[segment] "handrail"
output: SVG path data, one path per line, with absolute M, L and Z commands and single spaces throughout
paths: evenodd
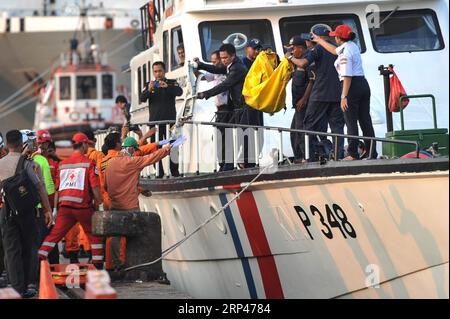
M 403 101 L 406 99 L 423 98 L 430 97 L 432 100 L 433 115 L 434 129 L 437 129 L 437 123 L 436 108 L 435 99 L 434 95 L 430 94 L 421 94 L 417 95 L 409 95 L 401 96 L 399 102 L 400 107 L 401 127 L 402 130 L 405 130 L 404 126 Z
M 283 161 L 283 139 L 282 132 L 297 133 L 305 133 L 305 159 L 310 159 L 310 151 L 309 144 L 310 136 L 325 136 L 334 138 L 335 154 L 337 154 L 337 138 L 342 138 L 364 140 L 371 140 L 369 154 L 372 154 L 373 149 L 375 142 L 382 142 L 400 144 L 414 145 L 415 149 L 415 157 L 418 159 L 420 150 L 418 141 L 403 140 L 375 137 L 371 137 L 314 131 L 309 130 L 295 129 L 272 126 L 264 126 L 250 125 L 234 124 L 187 120 L 180 120 L 177 124 L 178 128 L 184 125 L 192 125 L 193 129 L 193 133 L 196 137 L 194 142 L 198 146 L 196 150 L 196 156 L 197 160 L 194 173 L 200 174 L 200 160 L 199 158 L 201 145 L 199 140 L 200 132 L 199 127 L 204 126 L 221 127 L 233 129 L 233 148 L 236 148 L 237 144 L 236 138 L 237 134 L 236 129 L 240 128 L 245 129 L 250 128 L 255 129 L 254 139 L 255 143 L 255 152 L 260 153 L 258 134 L 258 130 L 278 131 L 280 140 L 278 145 L 279 157 L 279 161 Z M 169 130 L 168 125 L 172 125 L 176 122 L 172 120 L 166 120 L 164 121 L 157 121 L 141 123 L 136 124 L 140 126 L 156 126 L 158 130 L 160 125 L 165 125 L 165 130 Z M 235 168 L 237 163 L 237 149 L 234 149 L 233 154 Z M 182 160 L 180 164 L 182 170 L 181 175 L 184 176 L 184 164 L 189 163 Z M 95 134 L 106 134 L 110 130 L 99 130 Z M 215 141 L 217 140 L 216 133 L 213 133 L 213 142 L 216 147 Z M 156 141 L 160 135 L 156 132 Z M 217 161 L 213 169 L 216 170 Z M 214 155 L 218 154 L 215 148 Z M 157 171 L 159 166 L 157 163 Z M 259 164 L 258 159 L 256 164 Z

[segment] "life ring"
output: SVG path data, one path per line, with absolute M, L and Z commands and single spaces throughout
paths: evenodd
M 69 119 L 74 122 L 78 121 L 80 118 L 80 113 L 76 111 L 74 111 L 69 114 Z
M 223 43 L 226 44 L 228 43 L 233 44 L 237 51 L 238 50 L 243 49 L 247 44 L 248 43 L 248 39 L 246 35 L 242 33 L 232 33 L 223 40 Z
M 137 19 L 133 19 L 130 23 L 130 26 L 135 29 L 139 27 L 140 23 Z

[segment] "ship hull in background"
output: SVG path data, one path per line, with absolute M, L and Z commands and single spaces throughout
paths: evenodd
M 449 298 L 449 269 L 448 264 L 449 236 L 448 158 L 428 160 L 412 160 L 376 161 L 353 163 L 339 163 L 313 168 L 294 166 L 282 168 L 274 175 L 265 175 L 227 209 L 163 260 L 163 268 L 174 287 L 196 298 Z M 153 192 L 152 198 L 141 197 L 141 209 L 159 213 L 162 223 L 163 251 L 183 238 L 234 197 L 242 185 L 225 185 L 251 181 L 240 172 L 233 172 L 228 179 L 225 174 L 159 181 L 143 179 L 140 184 Z

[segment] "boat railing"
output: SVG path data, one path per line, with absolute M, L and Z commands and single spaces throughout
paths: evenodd
M 253 151 L 257 154 L 254 158 L 256 167 L 261 166 L 260 157 L 262 150 L 261 139 L 268 133 L 274 133 L 278 135 L 276 146 L 269 150 L 274 154 L 278 154 L 278 163 L 293 164 L 285 154 L 285 143 L 283 139 L 283 134 L 298 133 L 304 134 L 305 144 L 305 161 L 311 161 L 310 138 L 317 136 L 331 137 L 333 141 L 334 154 L 338 154 L 338 140 L 343 138 L 370 141 L 369 154 L 373 154 L 376 142 L 401 144 L 415 146 L 415 157 L 419 159 L 420 147 L 417 141 L 361 136 L 287 128 L 274 126 L 262 126 L 196 121 L 188 120 L 182 121 L 156 121 L 136 124 L 143 128 L 143 134 L 151 127 L 158 128 L 154 138 L 154 142 L 159 142 L 159 132 L 165 129 L 165 136 L 172 137 L 183 135 L 187 138 L 187 144 L 180 146 L 175 161 L 178 160 L 180 171 L 180 176 L 198 175 L 202 173 L 216 173 L 219 167 L 218 158 L 218 134 L 225 130 L 225 135 L 231 134 L 226 140 L 232 142 L 233 154 L 232 162 L 235 169 L 240 161 L 243 152 L 238 149 L 242 146 L 242 139 L 244 135 L 253 140 L 248 142 Z M 155 167 L 147 167 L 140 176 L 149 178 L 155 176 L 160 164 L 158 162 Z M 101 149 L 105 137 L 111 130 L 96 131 L 97 139 L 97 148 Z M 169 159 L 163 159 L 166 176 L 170 178 Z M 202 148 L 208 148 L 205 152 Z M 210 165 L 205 165 L 206 161 Z

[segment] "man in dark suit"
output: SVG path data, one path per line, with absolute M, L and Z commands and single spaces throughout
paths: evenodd
M 208 99 L 221 93 L 228 92 L 228 103 L 220 108 L 217 113 L 216 120 L 217 123 L 239 123 L 240 119 L 245 103 L 242 94 L 243 85 L 248 71 L 246 67 L 243 63 L 236 55 L 236 48 L 231 44 L 223 44 L 219 49 L 220 57 L 222 64 L 217 65 L 213 65 L 202 63 L 198 58 L 194 58 L 194 62 L 198 63 L 198 68 L 214 74 L 222 74 L 226 75 L 224 81 L 211 89 L 203 92 L 198 93 L 197 98 L 202 99 Z M 219 127 L 218 129 L 222 138 L 221 157 L 219 154 L 219 161 L 220 171 L 231 170 L 234 168 L 233 159 L 233 149 L 232 145 L 225 146 L 225 128 Z M 218 151 L 220 154 L 220 147 Z
M 177 96 L 181 96 L 183 92 L 176 80 L 170 80 L 165 77 L 166 67 L 162 61 L 154 62 L 152 67 L 155 80 L 146 83 L 145 87 L 141 94 L 140 99 L 142 103 L 148 101 L 149 105 L 149 121 L 173 121 L 173 125 L 176 120 L 176 109 L 175 105 Z M 171 175 L 175 177 L 179 177 L 178 164 L 178 153 L 175 149 L 171 154 L 170 159 L 170 167 Z M 159 125 L 159 141 L 168 138 L 166 135 L 166 125 Z M 159 168 L 158 177 L 162 178 L 164 175 L 164 171 L 162 163 L 159 163 Z

